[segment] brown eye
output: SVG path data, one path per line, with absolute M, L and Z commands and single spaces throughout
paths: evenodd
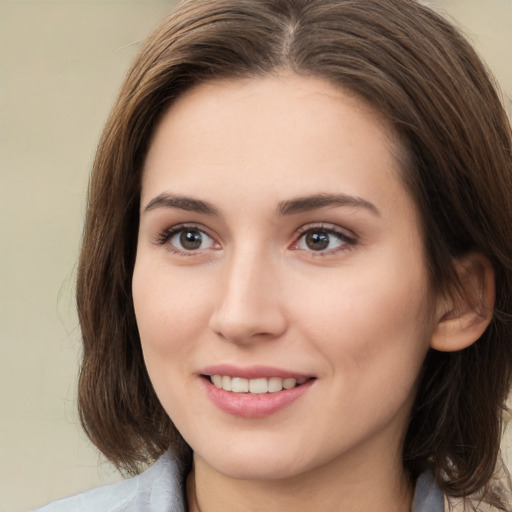
M 183 231 L 179 234 L 179 241 L 182 248 L 186 250 L 196 250 L 200 248 L 202 243 L 202 236 L 200 232 L 196 230 L 189 230 Z
M 171 247 L 177 251 L 186 252 L 191 252 L 213 248 L 214 244 L 214 240 L 209 235 L 198 229 L 185 227 L 175 230 L 167 239 Z
M 311 250 L 316 251 L 320 251 L 326 249 L 329 245 L 330 241 L 330 237 L 328 233 L 323 231 L 310 231 L 305 236 L 305 243 L 307 247 Z
M 311 252 L 328 254 L 337 250 L 345 248 L 345 246 L 351 246 L 355 244 L 355 240 L 354 239 L 335 229 L 328 229 L 320 227 L 314 227 L 304 231 L 298 240 L 294 248 L 305 251 Z

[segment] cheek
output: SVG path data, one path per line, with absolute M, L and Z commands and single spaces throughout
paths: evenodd
M 144 259 L 140 258 L 135 265 L 132 288 L 136 318 L 142 345 L 148 369 L 153 365 L 152 357 L 162 361 L 166 359 L 176 360 L 193 349 L 194 343 L 208 316 L 208 311 L 203 299 L 210 294 L 203 286 L 199 286 L 200 279 L 192 279 L 188 276 L 178 273 L 171 273 L 166 266 L 152 265 L 145 265 Z
M 346 286 L 351 290 L 347 300 L 339 301 L 336 308 L 332 303 L 329 311 L 325 308 L 317 308 L 314 313 L 317 349 L 322 352 L 325 360 L 329 362 L 328 372 L 332 375 L 331 399 L 326 401 L 331 407 L 330 413 L 334 418 L 342 411 L 346 414 L 356 414 L 358 426 L 366 425 L 370 428 L 385 424 L 397 415 L 405 421 L 415 396 L 417 380 L 426 354 L 429 348 L 430 330 L 427 320 L 428 302 L 424 293 L 414 294 L 409 286 L 385 286 L 371 287 L 369 281 L 363 279 L 359 286 L 347 282 Z
M 168 265 L 160 265 L 153 260 L 148 265 L 142 256 L 137 261 L 134 271 L 132 286 L 134 305 L 144 359 L 149 376 L 157 395 L 168 415 L 178 424 L 191 413 L 183 401 L 183 397 L 188 396 L 189 389 L 194 373 L 192 365 L 194 351 L 197 347 L 207 314 L 205 305 L 200 299 L 205 296 L 205 289 L 199 286 L 197 281 L 184 277 L 180 277 L 180 273 L 170 272 Z
M 335 365 L 345 367 L 338 374 L 346 377 L 360 371 L 372 371 L 375 375 L 388 374 L 399 371 L 402 376 L 405 372 L 409 381 L 414 378 L 428 349 L 433 327 L 431 313 L 433 305 L 430 298 L 428 280 L 421 256 L 414 260 L 403 256 L 402 251 L 390 250 L 354 268 L 342 268 L 334 279 L 315 281 L 311 280 L 302 286 L 311 288 L 307 294 L 297 289 L 290 293 L 290 297 L 300 297 L 296 305 L 302 312 L 303 326 L 316 342 L 319 350 Z

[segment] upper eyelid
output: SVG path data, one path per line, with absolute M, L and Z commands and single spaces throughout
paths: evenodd
M 189 229 L 191 230 L 195 230 L 203 232 L 210 237 L 215 238 L 210 234 L 210 230 L 205 226 L 199 223 L 191 222 L 181 223 L 175 224 L 166 228 L 161 231 L 163 233 L 174 233 Z
M 322 222 L 320 223 L 316 223 L 306 224 L 297 229 L 298 232 L 291 244 L 289 246 L 290 249 L 295 250 L 299 250 L 309 256 L 307 257 L 332 257 L 338 254 L 354 249 L 359 243 L 359 237 L 351 230 L 347 228 L 343 228 L 339 225 Z M 315 251 L 311 249 L 302 249 L 298 247 L 304 235 L 311 231 L 315 232 L 315 230 L 328 232 L 327 233 L 337 237 L 342 241 L 342 244 L 337 247 L 329 249 Z
M 210 230 L 204 226 L 200 224 L 196 223 L 179 223 L 158 231 L 153 238 L 154 242 L 158 245 L 160 245 L 164 243 L 177 233 L 187 230 L 187 229 L 200 231 L 210 238 L 215 242 L 218 243 L 217 238 L 211 234 Z
M 350 229 L 331 223 L 323 222 L 317 223 L 311 223 L 305 224 L 300 227 L 296 230 L 297 235 L 299 236 L 311 230 L 317 229 L 341 235 L 354 240 L 358 240 L 358 236 Z

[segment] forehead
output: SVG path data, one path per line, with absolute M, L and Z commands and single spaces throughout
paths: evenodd
M 179 193 L 193 190 L 198 194 L 211 194 L 213 186 L 224 185 L 223 191 L 260 193 L 278 200 L 286 199 L 283 194 L 301 195 L 326 192 L 337 192 L 358 195 L 363 192 L 375 196 L 392 181 L 395 189 L 399 183 L 399 168 L 397 156 L 402 149 L 389 122 L 366 102 L 327 81 L 317 78 L 285 74 L 234 81 L 215 81 L 194 87 L 181 96 L 164 115 L 155 133 L 144 165 L 143 186 L 143 201 L 170 188 Z

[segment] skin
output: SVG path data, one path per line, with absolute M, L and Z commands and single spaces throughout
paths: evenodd
M 415 204 L 400 181 L 396 155 L 399 148 L 387 123 L 361 100 L 320 79 L 285 74 L 234 82 L 218 81 L 196 87 L 178 99 L 163 118 L 156 131 L 144 167 L 138 247 L 133 280 L 134 303 L 146 365 L 157 396 L 194 453 L 194 469 L 188 479 L 187 494 L 191 511 L 399 511 L 410 510 L 413 488 L 402 468 L 401 448 L 421 366 L 440 316 L 430 287 Z M 220 363 L 244 367 L 261 364 L 314 376 L 312 384 L 297 400 L 263 418 L 240 417 L 223 411 L 207 397 L 202 369 Z M 352 199 L 325 205 L 308 201 L 298 208 L 297 198 L 324 194 L 346 195 Z M 180 229 L 201 231 L 201 247 L 187 250 L 180 243 Z M 196 204 L 168 200 L 179 196 L 207 202 L 213 211 L 199 210 Z M 320 233 L 329 243 L 325 250 L 309 244 L 307 236 Z

